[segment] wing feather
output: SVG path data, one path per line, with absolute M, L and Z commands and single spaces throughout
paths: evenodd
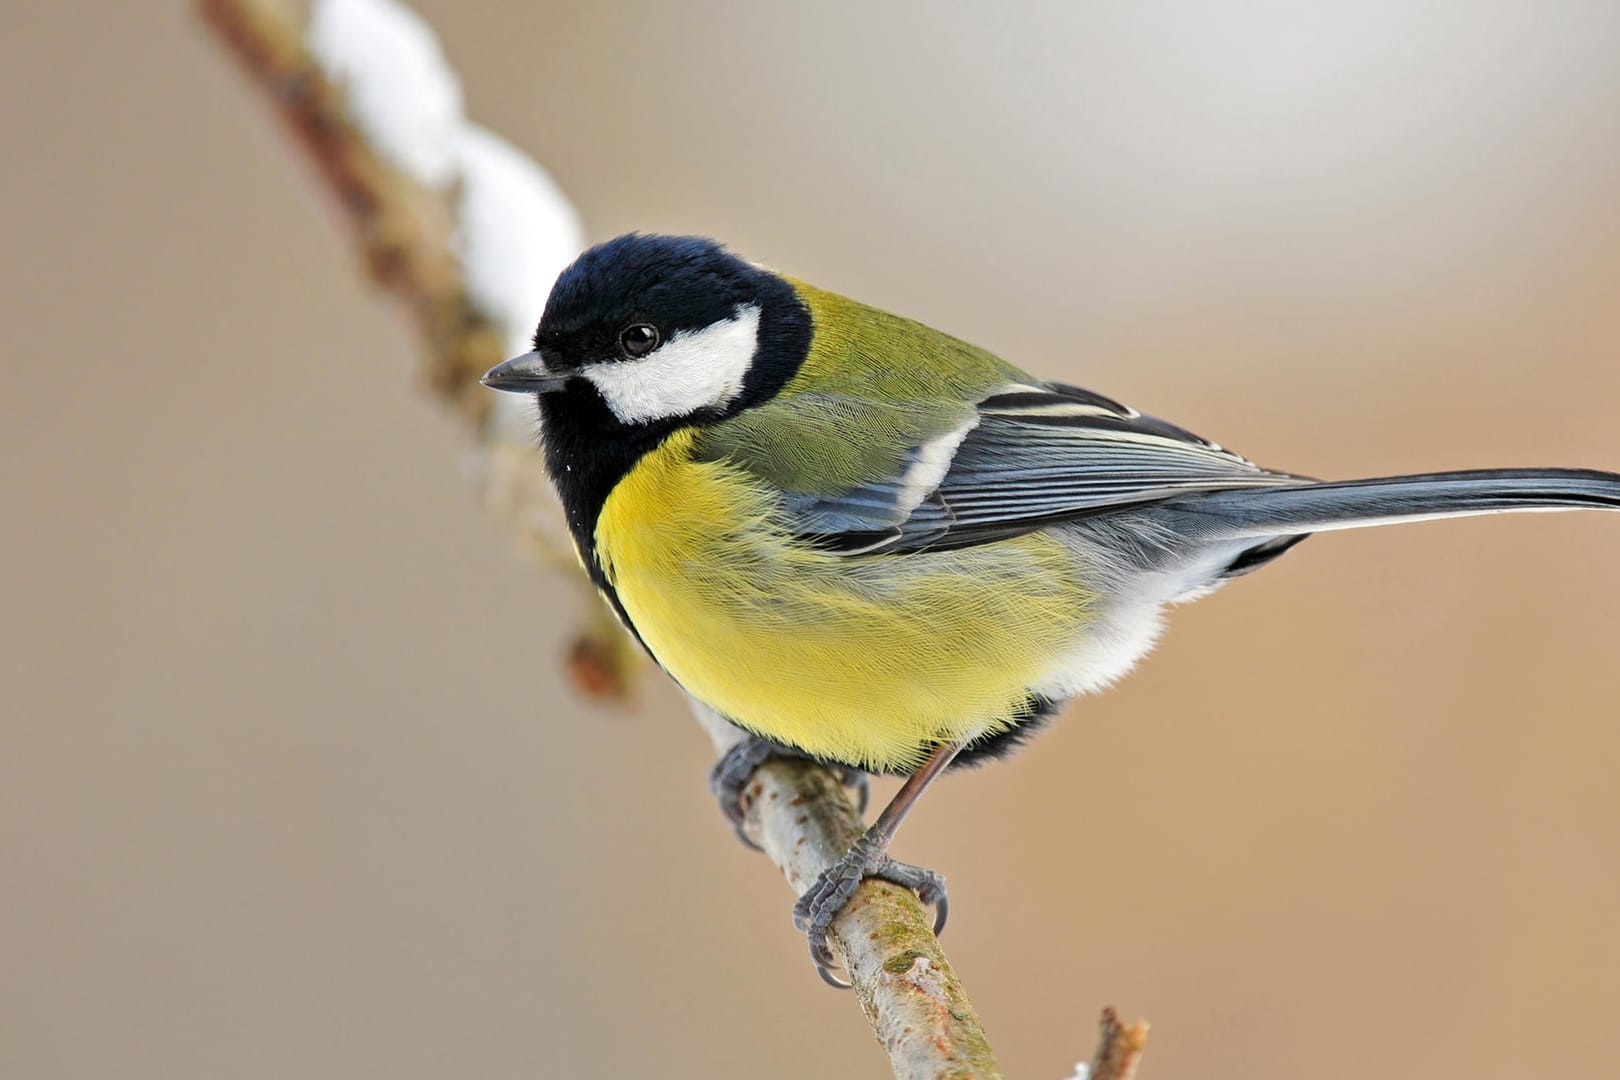
M 891 548 L 954 547 L 1000 539 L 1059 521 L 1199 492 L 1299 483 L 1302 478 L 1263 470 L 1247 460 L 1180 427 L 1141 414 L 1100 395 L 1059 383 L 1039 391 L 1026 387 L 988 398 L 978 404 L 979 422 L 966 437 L 931 500 L 950 519 L 941 532 L 939 519 L 909 522 Z
M 783 505 L 794 531 L 819 548 L 852 555 L 961 547 L 1001 540 L 1063 521 L 1194 493 L 1301 483 L 1304 478 L 1266 470 L 1188 431 L 1081 388 L 1030 381 L 1009 385 L 975 403 L 924 421 L 901 407 L 876 427 L 884 452 L 873 456 L 832 448 L 831 455 L 885 463 L 854 478 L 846 469 L 832 486 L 823 477 L 809 490 L 800 490 L 776 468 L 756 468 L 760 475 L 785 489 Z M 885 403 L 841 398 L 829 413 L 843 424 L 813 418 L 804 425 L 839 440 L 872 439 L 873 427 L 848 421 L 888 417 Z M 748 469 L 751 456 L 734 440 L 726 457 Z M 800 396 L 798 408 L 823 407 Z

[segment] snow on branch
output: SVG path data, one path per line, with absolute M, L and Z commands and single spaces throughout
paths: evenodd
M 476 381 L 485 370 L 526 346 L 554 277 L 585 246 L 579 216 L 546 174 L 528 156 L 463 116 L 461 87 L 426 22 L 393 0 L 199 0 L 200 11 L 254 82 L 266 92 L 336 204 L 371 279 L 402 306 L 423 344 L 421 376 L 428 389 L 477 433 L 470 469 L 488 504 L 537 564 L 565 571 L 580 588 L 568 668 L 576 685 L 591 696 L 620 699 L 629 692 L 641 660 L 575 568 L 571 544 L 534 449 L 535 417 L 531 402 L 485 391 Z

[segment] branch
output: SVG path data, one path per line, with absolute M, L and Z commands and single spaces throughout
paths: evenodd
M 486 501 L 542 565 L 573 566 L 555 504 L 532 447 L 533 417 L 504 415 L 477 383 L 478 375 L 517 348 L 537 320 L 550 281 L 534 268 L 492 264 L 535 248 L 568 247 L 549 269 L 551 278 L 582 244 L 570 209 L 532 162 L 460 116 L 460 90 L 424 23 L 392 0 L 198 0 L 199 10 L 251 79 L 265 91 L 346 218 L 369 276 L 400 303 L 422 339 L 424 383 L 474 433 Z M 912 892 L 885 882 L 867 881 L 834 923 L 832 939 L 897 1078 L 988 1077 L 1001 1075 L 974 1010 L 934 936 L 928 916 Z M 863 827 L 836 777 L 810 763 L 771 760 L 758 770 L 747 791 L 748 827 L 798 895 L 846 851 Z M 569 665 L 577 686 L 597 696 L 623 697 L 636 662 L 623 634 L 592 595 L 591 620 L 576 636 Z M 741 734 L 717 715 L 694 702 L 697 715 L 721 753 Z M 502 223 L 502 236 L 481 236 L 476 225 L 490 220 Z M 391 77 L 372 74 L 386 63 Z M 501 150 L 491 165 L 490 142 Z
M 844 964 L 861 1005 L 888 1055 L 896 1078 L 996 1077 L 1001 1075 L 980 1020 L 934 934 L 930 917 L 912 891 L 881 880 L 866 880 L 834 921 L 831 943 Z M 747 805 L 746 829 L 799 895 L 846 852 L 864 829 L 839 780 L 827 769 L 810 763 L 772 758 L 757 769 L 744 794 Z M 694 712 L 721 754 L 741 738 L 741 732 L 703 704 L 692 702 Z

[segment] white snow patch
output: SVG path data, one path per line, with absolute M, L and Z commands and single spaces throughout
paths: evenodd
M 308 47 L 333 81 L 343 86 L 355 120 L 393 165 L 438 190 L 456 179 L 456 135 L 464 122 L 461 85 L 428 24 L 418 14 L 394 0 L 315 0 L 308 32 Z
M 456 184 L 458 234 L 454 239 L 471 301 L 504 330 L 507 348 L 514 354 L 525 351 L 557 275 L 585 246 L 584 231 L 576 210 L 540 166 L 505 139 L 465 119 L 461 86 L 427 21 L 396 0 L 315 0 L 308 35 L 309 48 L 327 75 L 343 88 L 354 120 L 392 165 L 434 190 L 446 191 Z
M 584 247 L 584 230 L 577 212 L 550 177 L 531 158 L 492 131 L 467 122 L 456 135 L 455 152 L 461 175 L 458 246 L 467 287 L 474 302 L 508 331 L 507 348 L 514 354 L 526 351 L 556 277 Z

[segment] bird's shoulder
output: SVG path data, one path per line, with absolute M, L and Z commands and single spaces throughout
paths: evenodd
M 974 422 L 977 403 L 1004 387 L 1032 377 L 989 351 L 923 324 L 796 280 L 790 282 L 811 316 L 813 331 L 809 348 L 793 377 L 775 395 L 697 433 L 692 452 L 701 459 L 726 460 L 788 491 L 831 495 L 903 473 L 917 448 Z

